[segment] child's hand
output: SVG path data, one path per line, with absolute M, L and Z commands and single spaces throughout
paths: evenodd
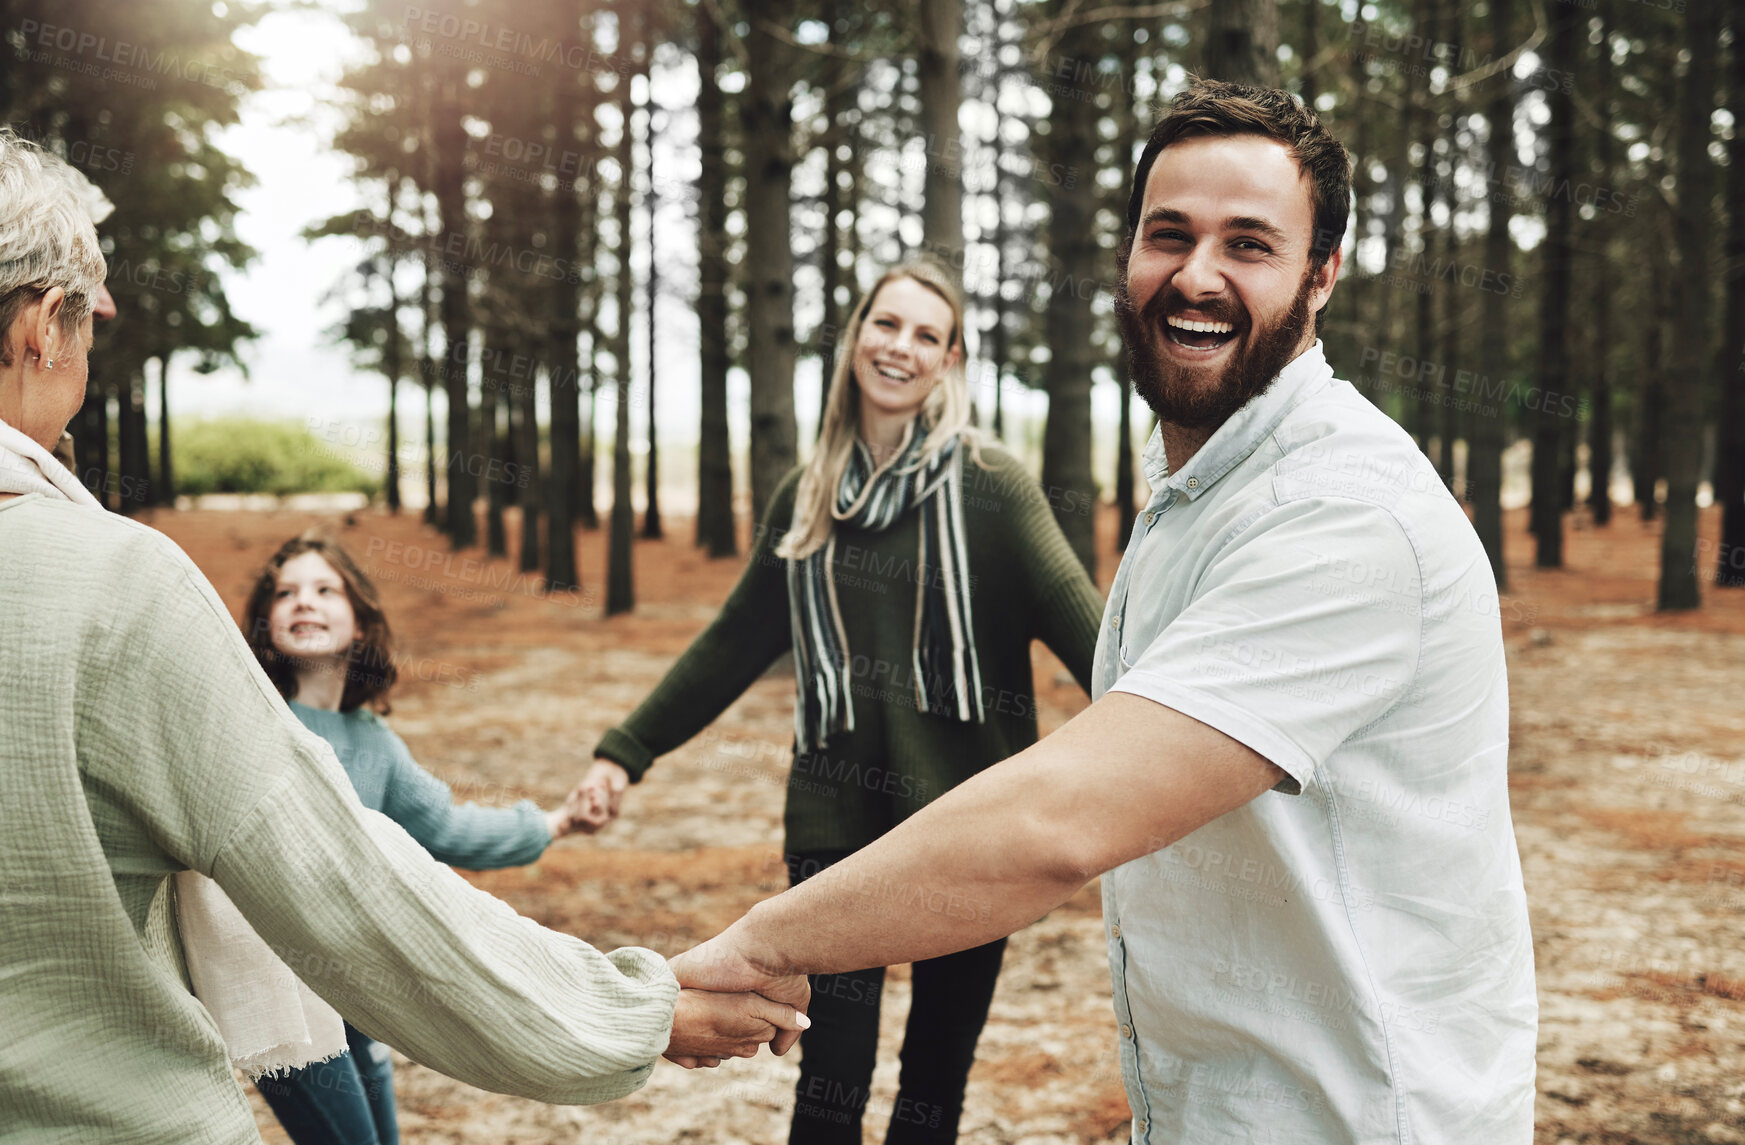
M 593 834 L 619 815 L 623 795 L 629 784 L 629 774 L 620 764 L 604 759 L 596 759 L 565 802 L 574 822 L 573 829 Z
M 555 841 L 577 829 L 569 802 L 544 814 L 546 819 L 551 838 Z

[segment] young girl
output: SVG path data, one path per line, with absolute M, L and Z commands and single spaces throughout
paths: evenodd
M 1063 536 L 1035 479 L 1012 456 L 981 438 L 969 424 L 970 400 L 961 367 L 963 312 L 958 292 L 946 272 L 925 261 L 889 269 L 851 313 L 813 458 L 777 486 L 746 570 L 718 616 L 635 712 L 595 747 L 597 760 L 570 799 L 589 830 L 614 817 L 625 786 L 709 724 L 784 652 L 793 651 L 796 677 L 795 757 L 784 815 L 789 878 L 796 883 L 858 850 L 957 783 L 1032 744 L 1038 737 L 1030 655 L 1033 637 L 1046 641 L 1087 689 L 1103 601 Z M 914 965 L 913 995 L 887 1142 L 954 1142 L 967 1079 L 1004 950 L 998 943 Z M 790 1141 L 858 1143 L 876 1052 L 882 970 L 815 978 Z
M 394 819 L 438 860 L 473 871 L 519 865 L 535 861 L 551 841 L 574 829 L 563 809 L 546 812 L 527 800 L 507 809 L 455 804 L 447 785 L 415 763 L 405 744 L 377 715 L 389 712 L 388 693 L 396 678 L 389 628 L 374 587 L 341 546 L 310 532 L 284 543 L 263 569 L 246 605 L 244 631 L 256 657 L 300 721 L 331 744 L 363 804 Z M 347 1053 L 278 1078 L 263 1077 L 255 1084 L 296 1145 L 391 1145 L 398 1140 L 390 1051 L 346 1023 Z

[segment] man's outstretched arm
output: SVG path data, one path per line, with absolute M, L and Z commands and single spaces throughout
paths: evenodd
M 1098 874 L 1174 842 L 1200 826 L 1254 799 L 1285 777 L 1280 768 L 1231 737 L 1164 705 L 1115 691 L 1027 750 L 961 784 L 874 843 L 787 892 L 760 904 L 721 935 L 671 962 L 682 984 L 717 989 L 758 989 L 775 979 L 805 973 L 836 973 L 934 957 L 1008 936 L 1062 903 Z

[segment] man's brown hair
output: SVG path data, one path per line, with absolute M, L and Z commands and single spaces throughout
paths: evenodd
M 1127 236 L 1120 248 L 1126 254 L 1140 221 L 1145 185 L 1158 154 L 1172 143 L 1198 136 L 1256 135 L 1282 142 L 1311 182 L 1312 230 L 1309 260 L 1311 269 L 1322 266 L 1343 241 L 1351 206 L 1352 167 L 1349 154 L 1324 126 L 1316 112 L 1285 91 L 1196 78 L 1173 100 L 1171 108 L 1153 129 L 1135 169 L 1127 215 Z
M 354 639 L 347 658 L 340 711 L 349 712 L 366 705 L 384 715 L 389 713 L 388 693 L 397 678 L 397 669 L 392 661 L 391 634 L 374 585 L 338 542 L 313 528 L 283 544 L 260 572 L 246 604 L 243 623 L 245 638 L 268 676 L 287 701 L 296 695 L 295 659 L 279 652 L 272 644 L 270 616 L 278 584 L 279 572 L 287 562 L 305 553 L 317 553 L 337 572 L 345 586 L 355 623 Z

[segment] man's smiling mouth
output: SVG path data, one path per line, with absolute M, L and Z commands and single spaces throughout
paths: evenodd
M 1171 316 L 1166 319 L 1167 334 L 1171 342 L 1183 348 L 1198 350 L 1214 350 L 1222 347 L 1234 337 L 1235 327 L 1229 322 L 1197 320 Z

